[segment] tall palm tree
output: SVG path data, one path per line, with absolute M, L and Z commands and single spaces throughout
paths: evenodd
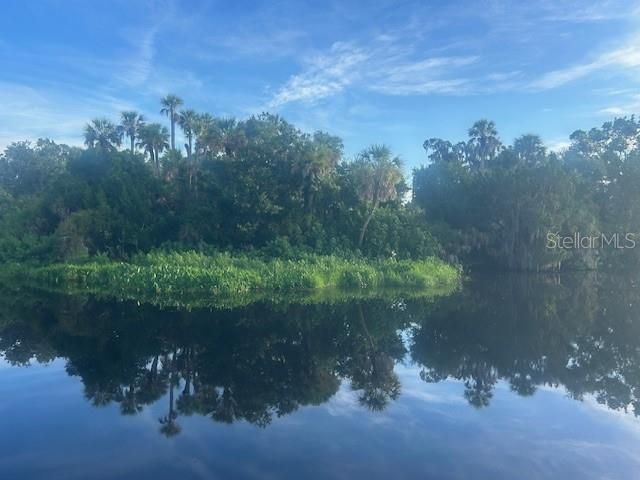
M 361 152 L 351 167 L 351 171 L 358 195 L 363 203 L 367 206 L 368 212 L 360 232 L 358 244 L 361 249 L 367 228 L 379 205 L 384 202 L 395 199 L 398 194 L 397 187 L 403 178 L 400 159 L 392 156 L 390 149 L 383 145 L 373 145 Z
M 179 113 L 178 118 L 178 124 L 182 129 L 187 139 L 188 143 L 186 146 L 187 148 L 187 156 L 190 158 L 193 150 L 193 141 L 197 126 L 198 120 L 198 115 L 195 111 L 191 109 L 187 109 Z
M 168 95 L 161 99 L 161 104 L 163 108 L 159 112 L 169 117 L 170 121 L 171 133 L 171 149 L 175 151 L 175 124 L 178 119 L 178 108 L 183 104 L 183 100 L 177 96 L 172 94 L 168 94 Z
M 488 162 L 495 158 L 501 149 L 502 145 L 498 137 L 498 133 L 494 122 L 484 119 L 474 122 L 468 133 L 470 138 L 468 143 L 470 154 L 470 158 L 473 165 L 481 170 L 484 170 Z
M 109 151 L 114 151 L 121 145 L 123 132 L 119 127 L 109 120 L 105 118 L 98 118 L 93 120 L 85 126 L 84 135 L 86 147 L 99 148 Z
M 138 146 L 144 149 L 145 152 L 149 154 L 151 161 L 155 168 L 157 174 L 160 174 L 160 163 L 159 161 L 160 155 L 165 149 L 169 148 L 169 142 L 168 144 L 169 134 L 167 128 L 157 123 L 152 123 L 144 126 L 139 133 L 139 139 Z
M 135 111 L 123 111 L 121 114 L 121 127 L 124 133 L 130 140 L 130 144 L 131 154 L 134 154 L 136 140 L 145 124 L 144 116 Z

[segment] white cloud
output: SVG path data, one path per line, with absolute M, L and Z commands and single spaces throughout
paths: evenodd
M 614 115 L 616 116 L 621 115 L 625 115 L 626 110 L 622 107 L 618 107 L 614 106 L 615 107 L 607 107 L 602 109 L 597 112 L 604 115 Z
M 547 149 L 554 152 L 560 152 L 570 147 L 571 142 L 563 138 L 559 139 L 553 139 L 545 142 Z
M 372 58 L 372 53 L 352 45 L 344 43 L 334 43 L 327 53 L 310 58 L 307 62 L 307 68 L 303 73 L 292 76 L 278 91 L 269 104 L 270 107 L 276 107 L 294 101 L 312 101 L 324 98 L 340 92 L 359 78 L 363 76 L 368 60 Z
M 382 68 L 379 72 L 379 79 L 375 81 L 370 88 L 375 91 L 388 94 L 395 95 L 429 94 L 433 93 L 448 94 L 455 94 L 464 93 L 473 88 L 472 82 L 464 78 L 453 78 L 445 79 L 437 77 L 443 76 L 450 70 L 475 63 L 479 57 L 471 56 L 465 57 L 442 57 L 432 58 L 415 62 L 408 62 L 395 65 L 389 65 Z
M 269 103 L 269 107 L 277 107 L 290 102 L 301 101 L 311 102 L 335 95 L 352 86 L 390 95 L 405 95 L 438 93 L 443 94 L 458 94 L 472 89 L 472 83 L 466 78 L 450 78 L 449 73 L 477 62 L 478 56 L 464 56 L 438 57 L 414 59 L 411 48 L 400 47 L 385 36 L 379 45 L 365 48 L 352 43 L 340 42 L 334 43 L 328 51 L 308 59 L 302 72 L 291 76 L 287 81 L 275 94 Z
M 597 114 L 607 116 L 623 116 L 635 114 L 640 114 L 640 94 L 636 94 L 630 95 L 625 95 L 623 99 L 616 104 L 601 109 L 596 112 Z
M 609 68 L 627 70 L 640 68 L 640 38 L 634 37 L 628 44 L 601 54 L 592 61 L 549 72 L 530 83 L 530 88 L 537 90 L 544 90 L 556 88 L 573 81 L 577 80 L 597 71 Z

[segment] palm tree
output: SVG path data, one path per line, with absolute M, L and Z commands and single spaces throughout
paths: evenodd
M 380 203 L 395 199 L 398 194 L 397 186 L 403 178 L 400 159 L 392 156 L 389 147 L 382 145 L 373 145 L 360 153 L 355 161 L 351 166 L 351 171 L 358 195 L 368 208 L 368 213 L 360 232 L 358 244 L 361 249 L 367 228 Z
M 530 134 L 525 134 L 515 139 L 513 145 L 513 150 L 520 161 L 532 166 L 537 165 L 542 162 L 543 162 L 546 156 L 546 148 L 542 140 L 538 135 Z
M 221 136 L 216 125 L 216 119 L 208 113 L 197 114 L 194 126 L 194 134 L 196 142 L 195 149 L 196 156 L 205 155 L 216 150 L 220 142 L 220 138 Z
M 160 111 L 160 113 L 165 115 L 170 118 L 171 133 L 171 149 L 175 151 L 175 124 L 178 119 L 178 113 L 177 111 L 180 106 L 183 105 L 183 100 L 177 96 L 172 94 L 170 94 L 161 99 L 161 103 L 163 107 Z
M 178 124 L 182 129 L 187 139 L 188 143 L 186 146 L 187 150 L 187 156 L 190 158 L 193 150 L 193 141 L 197 126 L 198 120 L 198 114 L 194 110 L 188 109 L 179 113 L 178 118 Z
M 131 154 L 134 154 L 135 146 L 135 142 L 145 124 L 144 116 L 135 111 L 125 111 L 121 113 L 121 127 L 124 133 L 130 140 L 130 144 Z
M 91 123 L 87 124 L 84 131 L 85 145 L 94 148 L 100 148 L 109 151 L 114 151 L 121 145 L 123 132 L 119 127 L 109 120 L 105 118 L 98 118 L 91 121 Z
M 157 123 L 144 125 L 139 134 L 139 139 L 138 146 L 144 149 L 145 152 L 149 154 L 151 161 L 155 168 L 158 175 L 160 171 L 160 166 L 159 159 L 160 155 L 165 149 L 169 148 L 169 142 L 168 144 L 169 135 L 167 128 Z
M 501 150 L 502 145 L 498 137 L 498 133 L 494 122 L 484 119 L 474 122 L 468 133 L 470 138 L 468 144 L 471 164 L 481 170 L 484 170 L 488 162 L 496 157 L 497 153 Z

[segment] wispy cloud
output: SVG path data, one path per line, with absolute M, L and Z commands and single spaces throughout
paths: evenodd
M 630 16 L 637 15 L 639 11 L 639 7 L 634 0 L 603 0 L 589 4 L 581 0 L 573 0 L 569 1 L 557 1 L 547 2 L 545 6 L 547 13 L 543 18 L 548 21 L 567 22 L 581 23 L 584 22 L 601 22 L 628 18 Z
M 238 57 L 249 57 L 254 61 L 271 61 L 292 55 L 298 51 L 300 43 L 307 39 L 308 35 L 304 30 L 292 29 L 280 29 L 276 31 L 259 32 L 254 29 L 248 29 L 239 31 L 227 32 L 217 32 L 212 36 L 205 39 L 204 43 L 207 48 L 195 48 L 185 53 L 198 59 L 208 61 L 232 61 Z
M 513 64 L 507 66 L 504 71 L 491 71 L 493 64 L 495 68 L 501 67 L 500 63 L 492 64 L 491 57 L 484 58 L 469 51 L 445 56 L 420 56 L 418 44 L 390 35 L 378 34 L 369 43 L 359 42 L 337 42 L 325 51 L 303 59 L 301 71 L 290 76 L 284 84 L 277 89 L 268 103 L 268 108 L 276 108 L 291 102 L 303 102 L 310 103 L 333 96 L 352 88 L 389 95 L 462 95 L 508 91 L 537 91 L 554 89 L 577 80 L 605 70 L 612 74 L 640 70 L 640 37 L 634 36 L 621 45 L 592 56 L 590 60 L 549 71 L 536 77 Z M 578 17 L 564 18 L 561 9 L 549 9 L 546 20 L 567 21 L 609 19 L 604 11 L 597 9 L 577 10 Z
M 453 94 L 469 91 L 472 87 L 470 79 L 449 76 L 453 72 L 478 61 L 477 56 L 460 56 L 416 58 L 412 48 L 402 47 L 392 42 L 388 37 L 381 36 L 376 40 L 381 44 L 371 47 L 363 47 L 357 44 L 346 42 L 335 42 L 328 51 L 312 56 L 306 61 L 302 72 L 291 76 L 287 81 L 275 94 L 269 103 L 269 107 L 277 107 L 290 102 L 300 101 L 311 102 L 335 95 L 352 86 L 371 91 L 392 95 L 430 94 L 430 93 Z
M 65 95 L 58 92 L 16 84 L 0 82 L 0 104 L 4 105 L 0 113 L 0 150 L 13 141 L 24 140 L 33 140 L 43 137 L 51 138 L 63 143 L 78 145 L 82 142 L 82 129 L 89 119 L 99 116 L 116 116 L 119 111 L 133 108 L 131 104 L 111 96 L 97 93 L 83 96 Z
M 155 25 L 141 33 L 131 34 L 129 40 L 133 50 L 133 54 L 124 62 L 123 66 L 116 75 L 118 79 L 128 86 L 136 86 L 141 85 L 148 80 L 152 71 L 155 52 L 155 42 L 159 27 L 159 25 Z
M 598 71 L 608 68 L 627 70 L 632 69 L 638 69 L 640 66 L 640 37 L 635 37 L 630 41 L 621 47 L 616 48 L 598 55 L 594 60 L 583 63 L 570 66 L 566 68 L 554 70 L 543 75 L 539 78 L 531 82 L 529 86 L 535 90 L 546 90 L 559 87 L 570 82 L 577 80 Z
M 402 63 L 398 65 L 388 65 L 377 72 L 379 78 L 371 85 L 371 89 L 379 92 L 394 95 L 429 94 L 433 93 L 448 94 L 455 94 L 462 93 L 473 88 L 472 82 L 465 78 L 444 78 L 449 71 L 478 62 L 478 56 L 467 56 L 465 57 L 445 57 L 431 58 L 419 61 Z
M 372 52 L 347 43 L 335 43 L 326 54 L 316 55 L 308 60 L 304 73 L 294 75 L 278 91 L 270 102 L 269 107 L 276 107 L 293 101 L 315 101 L 343 91 L 346 87 L 363 78 L 368 64 L 374 56 Z

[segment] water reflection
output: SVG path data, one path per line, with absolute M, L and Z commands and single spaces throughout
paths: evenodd
M 480 280 L 458 297 L 445 299 L 433 306 L 428 315 L 412 328 L 411 357 L 422 367 L 421 378 L 427 382 L 436 382 L 446 378 L 454 378 L 464 381 L 466 398 L 472 406 L 482 407 L 490 404 L 494 386 L 499 379 L 506 380 L 513 391 L 523 396 L 533 395 L 540 386 L 563 386 L 571 397 L 581 401 L 587 393 L 594 395 L 598 402 L 612 409 L 630 410 L 640 413 L 638 398 L 640 383 L 640 301 L 637 284 L 632 281 L 618 277 L 603 278 L 579 276 L 562 278 L 511 276 L 509 281 L 497 282 Z
M 165 310 L 129 302 L 106 302 L 87 297 L 50 296 L 28 291 L 5 292 L 0 302 L 0 350 L 6 361 L 16 366 L 64 358 L 68 375 L 80 377 L 86 399 L 97 407 L 116 403 L 123 415 L 137 415 L 149 405 L 164 402 L 164 412 L 157 420 L 158 431 L 167 436 L 180 434 L 182 417 L 200 415 L 225 424 L 243 421 L 266 428 L 275 417 L 287 415 L 306 405 L 319 405 L 328 401 L 345 382 L 355 391 L 361 408 L 380 412 L 402 395 L 402 387 L 394 368 L 399 361 L 415 362 L 420 368 L 420 378 L 428 383 L 453 378 L 464 382 L 464 399 L 475 408 L 490 407 L 496 383 L 504 379 L 518 395 L 531 396 L 543 385 L 563 386 L 576 401 L 590 393 L 607 408 L 639 412 L 637 389 L 640 384 L 640 300 L 635 283 L 614 278 L 603 279 L 585 275 L 567 278 L 516 276 L 477 278 L 457 294 L 438 300 L 374 300 L 334 304 L 294 305 L 259 303 L 233 310 Z

